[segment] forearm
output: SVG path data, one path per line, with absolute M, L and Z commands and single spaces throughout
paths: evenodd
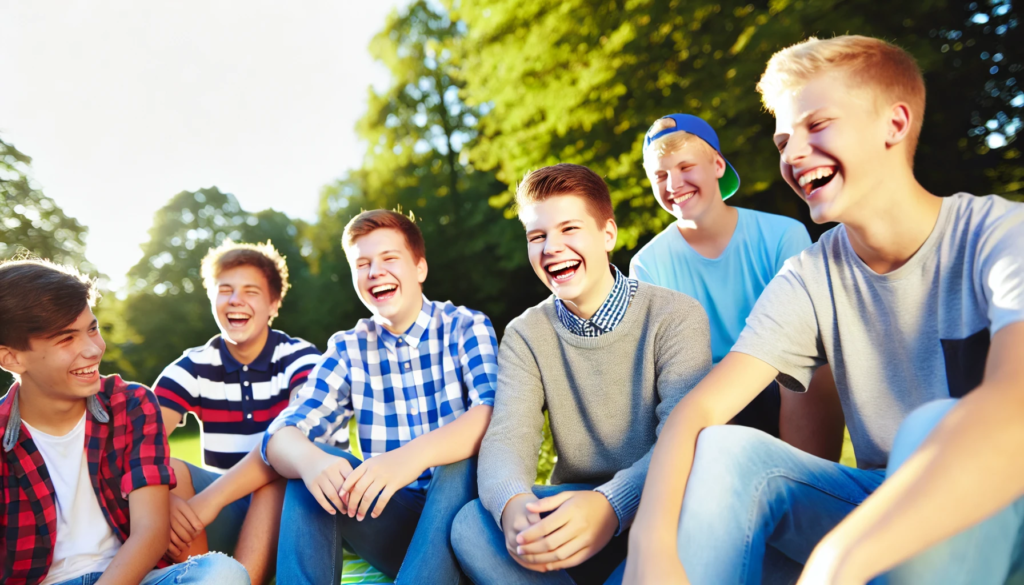
M 955 407 L 914 455 L 868 499 L 827 536 L 820 546 L 823 554 L 837 554 L 836 565 L 842 571 L 855 571 L 866 580 L 890 569 L 939 542 L 989 517 L 1024 495 L 1024 467 L 1015 464 L 1024 445 L 1024 394 L 982 384 Z
M 133 532 L 120 548 L 98 581 L 96 585 L 118 585 L 128 583 L 139 583 L 155 566 L 168 547 L 169 535 L 168 531 L 139 530 Z
M 297 428 L 289 425 L 277 431 L 270 439 L 267 445 L 267 459 L 275 472 L 288 479 L 296 479 L 301 478 L 304 469 L 315 467 L 320 470 L 326 465 L 325 461 L 334 458 L 320 449 Z
M 470 409 L 451 423 L 442 426 L 409 442 L 401 448 L 415 453 L 415 460 L 423 463 L 423 469 L 450 464 L 467 459 L 477 454 L 491 417 L 492 407 L 480 404 Z
M 264 462 L 257 447 L 208 487 L 191 499 L 209 504 L 212 508 L 219 510 L 231 503 L 254 492 L 271 482 L 281 477 L 275 470 Z

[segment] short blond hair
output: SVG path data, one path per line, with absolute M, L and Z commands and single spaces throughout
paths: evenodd
M 766 109 L 774 114 L 783 95 L 806 84 L 812 78 L 825 73 L 841 71 L 859 86 L 873 89 L 876 99 L 888 104 L 901 101 L 907 103 L 912 113 L 911 127 L 907 137 L 908 155 L 912 164 L 922 126 L 925 109 L 925 86 L 922 73 L 914 58 L 900 47 L 879 39 L 856 35 L 846 35 L 823 40 L 813 37 L 779 51 L 771 57 L 757 86 Z
M 643 150 L 643 166 L 649 172 L 659 159 L 679 151 L 689 144 L 698 144 L 698 148 L 702 149 L 710 158 L 717 154 L 714 148 L 702 139 L 688 132 L 680 131 L 670 133 L 654 141 Z M 670 117 L 657 119 L 648 131 L 648 135 L 654 135 L 661 131 L 676 127 L 676 121 Z

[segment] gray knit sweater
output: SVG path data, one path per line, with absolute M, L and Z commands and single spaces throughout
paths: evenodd
M 642 282 L 623 319 L 614 330 L 592 339 L 573 335 L 557 319 L 553 297 L 526 311 L 507 326 L 499 352 L 498 386 L 491 421 L 480 448 L 478 470 L 479 493 L 482 503 L 498 523 L 506 502 L 516 495 L 529 492 L 535 480 L 544 416 L 547 409 L 558 458 L 551 480 L 552 484 L 575 483 L 600 484 L 596 489 L 607 497 L 620 521 L 619 533 L 631 525 L 637 509 L 655 440 L 672 408 L 710 371 L 711 363 L 708 317 L 700 304 L 690 296 Z

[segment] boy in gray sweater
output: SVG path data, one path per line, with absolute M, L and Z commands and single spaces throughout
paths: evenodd
M 651 453 L 661 426 L 676 403 L 701 380 L 711 367 L 709 323 L 700 303 L 683 294 L 628 279 L 607 260 L 618 236 L 609 191 L 602 178 L 582 165 L 557 164 L 526 175 L 515 197 L 526 232 L 530 263 L 554 295 L 508 324 L 499 352 L 498 388 L 491 422 L 480 448 L 478 478 L 480 498 L 459 512 L 452 529 L 452 544 L 464 571 L 477 583 L 601 583 L 625 559 L 627 534 L 637 509 Z M 559 459 L 549 486 L 534 485 L 546 409 Z

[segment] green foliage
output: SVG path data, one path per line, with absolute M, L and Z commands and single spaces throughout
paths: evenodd
M 87 228 L 68 215 L 37 187 L 32 179 L 31 158 L 0 138 L 0 260 L 7 259 L 24 252 L 62 264 L 74 266 L 86 274 L 95 274 L 95 267 L 85 258 Z M 7 372 L 0 371 L 0 391 L 6 392 L 13 379 Z

